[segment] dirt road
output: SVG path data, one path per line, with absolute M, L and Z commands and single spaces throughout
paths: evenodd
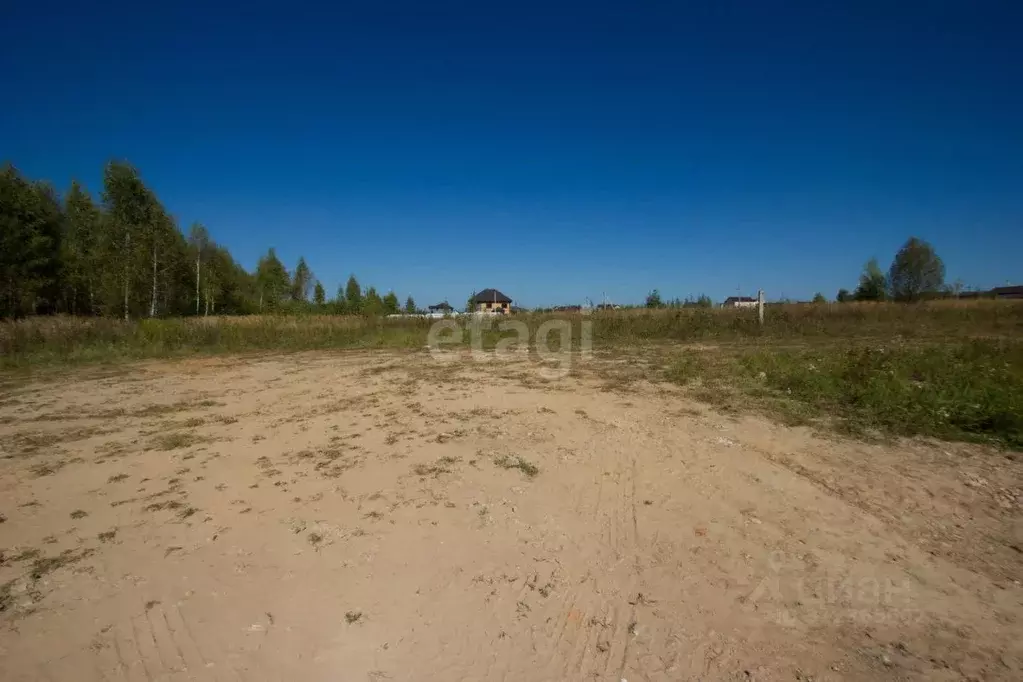
M 885 445 L 845 442 L 757 419 L 718 414 L 660 383 L 608 384 L 601 359 L 568 378 L 547 382 L 526 359 L 440 365 L 424 354 L 398 355 L 380 352 L 149 363 L 110 371 L 76 371 L 61 379 L 9 387 L 0 400 L 0 680 L 19 680 L 613 680 L 1023 679 L 1023 465 L 1005 453 L 973 446 L 912 442 Z

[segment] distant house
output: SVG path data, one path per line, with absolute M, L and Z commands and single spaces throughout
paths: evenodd
M 733 307 L 737 308 L 756 307 L 758 302 L 756 298 L 741 296 L 737 296 L 733 297 L 728 297 L 721 306 L 724 307 Z
M 428 310 L 432 313 L 434 312 L 445 313 L 450 313 L 455 309 L 446 301 L 440 303 L 428 306 Z
M 1014 286 L 1006 286 L 993 288 L 989 293 L 998 299 L 1023 299 L 1023 285 L 1016 285 Z
M 495 289 L 488 288 L 474 295 L 470 300 L 473 307 L 476 312 L 506 314 L 511 311 L 512 299 Z
M 958 299 L 973 299 L 984 298 L 1005 299 L 1009 300 L 1018 299 L 1023 299 L 1023 285 L 1014 285 L 1010 286 L 997 287 L 987 291 L 962 291 L 954 296 Z

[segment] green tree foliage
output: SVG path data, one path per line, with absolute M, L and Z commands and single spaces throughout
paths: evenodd
M 114 266 L 104 270 L 107 277 L 104 288 L 106 308 L 112 311 L 118 309 L 124 318 L 155 312 L 156 298 L 156 284 L 165 234 L 172 226 L 153 194 L 142 181 L 136 169 L 126 163 L 112 162 L 105 166 L 103 200 L 107 216 L 107 227 L 102 247 L 103 261 Z
M 383 298 L 382 301 L 385 314 L 395 314 L 399 312 L 399 303 L 398 298 L 393 291 L 389 291 Z
M 366 291 L 363 298 L 360 312 L 367 315 L 382 315 L 385 311 L 385 307 L 383 301 L 375 288 L 371 286 Z
M 72 182 L 64 204 L 64 234 L 61 243 L 61 259 L 63 267 L 62 298 L 62 310 L 72 314 L 97 314 L 99 310 L 97 297 L 99 286 L 99 278 L 103 265 L 99 250 L 103 227 L 103 214 L 77 182 Z
M 203 267 L 202 296 L 204 314 L 235 314 L 253 312 L 257 310 L 254 300 L 258 297 L 256 284 L 253 277 L 238 264 L 226 249 L 211 242 L 209 255 Z
M 314 302 L 317 306 L 322 306 L 325 304 L 326 298 L 325 290 L 321 282 L 317 280 L 314 287 L 314 292 L 313 296 Z
M 363 303 L 362 291 L 359 283 L 353 273 L 349 278 L 345 286 L 345 312 L 352 314 L 357 314 L 362 311 Z
M 416 304 L 412 296 L 410 294 L 406 300 L 404 309 L 405 313 L 409 314 L 413 314 L 417 312 Z
M 143 259 L 144 271 L 147 282 L 147 316 L 154 317 L 167 311 L 179 309 L 182 302 L 175 299 L 181 294 L 180 279 L 183 273 L 183 265 L 187 256 L 187 247 L 181 233 L 172 219 L 152 195 L 152 201 L 150 222 L 144 226 L 143 233 L 145 250 Z
M 688 295 L 685 300 L 681 303 L 681 307 L 686 308 L 700 307 L 701 308 L 709 308 L 713 307 L 713 303 L 710 297 L 704 294 L 702 294 L 695 299 Z
M 844 288 L 840 288 L 836 296 L 836 302 L 842 303 L 849 302 L 853 300 L 853 294 Z
M 312 283 L 313 277 L 304 257 L 300 257 L 295 269 L 292 279 L 291 286 L 291 297 L 293 301 L 303 303 L 308 301 L 309 295 L 309 290 Z
M 120 316 L 126 319 L 148 316 L 238 314 L 283 310 L 289 302 L 306 301 L 312 287 L 316 304 L 322 305 L 326 294 L 302 258 L 292 279 L 272 248 L 260 259 L 254 273 L 247 272 L 222 245 L 217 244 L 203 224 L 192 224 L 186 237 L 135 168 L 125 162 L 110 162 L 103 168 L 103 186 L 98 202 L 77 182 L 73 182 L 62 198 L 46 183 L 32 182 L 11 165 L 0 166 L 0 318 L 55 313 Z M 336 310 L 358 312 L 364 307 L 361 288 L 353 274 L 346 287 L 339 289 Z M 382 300 L 371 287 L 370 308 L 374 315 L 399 308 L 393 292 Z
M 872 258 L 867 262 L 861 275 L 859 285 L 853 295 L 854 300 L 859 301 L 882 301 L 886 299 L 887 284 L 886 277 L 878 265 L 876 258 Z
M 901 301 L 916 301 L 925 295 L 940 292 L 944 284 L 945 266 L 930 244 L 916 237 L 910 237 L 898 252 L 889 270 L 888 283 L 893 299 Z
M 285 299 L 291 297 L 292 292 L 290 279 L 286 269 L 277 256 L 274 249 L 270 248 L 267 254 L 258 261 L 256 272 L 256 279 L 259 292 L 259 308 L 261 312 L 265 310 L 273 311 L 278 310 Z
M 647 308 L 659 308 L 663 306 L 662 300 L 659 292 L 656 288 L 647 295 L 646 299 L 645 304 Z
M 55 309 L 58 295 L 57 278 L 59 267 L 60 240 L 63 230 L 63 213 L 51 189 L 46 185 L 27 181 L 10 165 L 0 171 L 0 317 L 22 316 L 38 312 L 49 312 Z
M 345 285 L 339 285 L 332 303 L 332 307 L 336 313 L 341 314 L 345 312 L 346 305 L 345 290 Z
M 821 293 L 817 292 L 812 299 L 812 303 L 819 304 L 826 303 L 827 301 L 826 297 Z

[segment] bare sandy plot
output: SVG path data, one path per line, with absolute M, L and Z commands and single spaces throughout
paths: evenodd
M 0 680 L 642 680 L 1019 679 L 1023 676 L 1023 466 L 1005 453 L 971 446 L 916 442 L 886 445 L 845 442 L 753 418 L 717 414 L 659 383 L 609 383 L 607 360 L 596 360 L 567 379 L 548 381 L 525 359 L 440 365 L 424 354 L 399 355 L 380 352 L 149 363 L 106 373 L 76 370 L 62 380 L 9 387 L 0 399 Z

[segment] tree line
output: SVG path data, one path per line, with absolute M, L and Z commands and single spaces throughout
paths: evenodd
M 705 308 L 713 307 L 713 303 L 709 296 L 702 294 L 697 297 L 688 296 L 684 299 L 676 298 L 664 301 L 658 289 L 653 289 L 646 297 L 644 303 L 644 307 L 649 308 L 690 308 L 694 307 Z
M 896 254 L 887 272 L 882 271 L 876 258 L 871 258 L 865 265 L 857 287 L 851 292 L 845 288 L 838 289 L 836 302 L 867 301 L 890 301 L 909 302 L 960 295 L 964 286 L 959 281 L 949 286 L 945 286 L 945 265 L 929 243 L 917 237 L 910 237 Z M 646 308 L 711 307 L 713 303 L 709 297 L 702 295 L 697 298 L 675 299 L 665 302 L 658 290 L 654 289 L 646 296 L 645 303 Z M 813 296 L 812 303 L 825 303 L 828 299 L 819 291 Z M 780 302 L 792 302 L 786 298 Z
M 205 227 L 194 223 L 185 235 L 132 165 L 112 161 L 104 168 L 102 193 L 95 199 L 75 180 L 62 198 L 50 184 L 28 179 L 9 163 L 0 170 L 0 318 L 53 313 L 131 318 L 186 315 L 236 314 L 303 310 L 359 314 L 397 314 L 401 307 L 394 291 L 381 295 L 372 285 L 364 290 L 353 274 L 331 299 L 302 257 L 290 273 L 271 247 L 251 273 L 235 261 L 226 247 L 214 241 Z M 406 312 L 416 312 L 415 301 L 409 296 L 403 308 Z
M 314 311 L 370 315 L 418 312 L 411 295 L 402 306 L 393 291 L 381 295 L 373 286 L 363 289 L 353 274 L 331 299 L 302 257 L 290 272 L 270 247 L 251 273 L 235 261 L 226 247 L 214 241 L 205 227 L 195 222 L 185 234 L 130 164 L 110 161 L 104 169 L 102 193 L 95 199 L 75 180 L 62 198 L 49 184 L 27 179 L 10 163 L 0 170 L 0 318 L 56 313 L 131 318 L 167 316 Z M 896 254 L 886 274 L 875 259 L 868 260 L 855 290 L 839 289 L 837 301 L 909 301 L 958 294 L 962 285 L 944 286 L 945 266 L 929 243 L 912 236 Z M 645 299 L 645 308 L 712 306 L 709 296 L 664 301 L 655 289 Z M 813 302 L 827 300 L 818 292 Z
M 929 243 L 916 237 L 910 237 L 896 254 L 886 274 L 880 267 L 876 258 L 871 258 L 865 265 L 857 286 L 853 292 L 843 288 L 838 291 L 836 298 L 837 302 L 860 301 L 884 301 L 888 300 L 910 302 L 959 294 L 963 286 L 958 282 L 950 287 L 945 286 L 945 265 Z

